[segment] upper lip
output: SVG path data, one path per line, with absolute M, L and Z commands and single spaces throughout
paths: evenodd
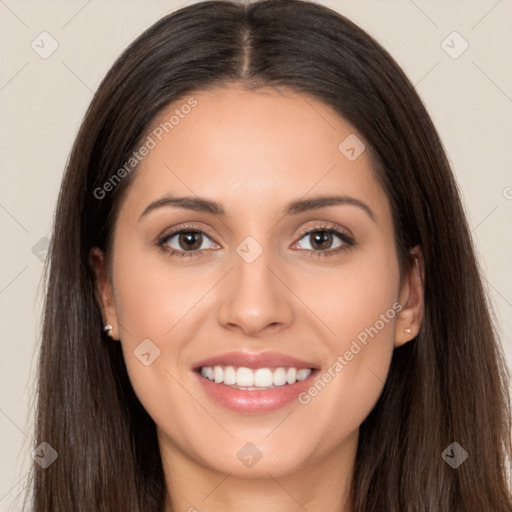
M 197 370 L 203 367 L 224 366 L 244 367 L 254 369 L 262 368 L 293 367 L 300 369 L 318 369 L 318 366 L 311 362 L 304 361 L 291 356 L 275 352 L 267 352 L 253 353 L 247 352 L 235 351 L 214 356 L 200 361 L 194 364 L 193 368 Z

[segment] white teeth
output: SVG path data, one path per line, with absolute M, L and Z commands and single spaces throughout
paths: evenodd
M 277 386 L 281 386 L 287 383 L 287 377 L 286 370 L 283 368 L 278 368 L 274 371 L 273 376 L 273 384 Z
M 272 386 L 273 382 L 273 375 L 271 370 L 267 368 L 257 369 L 254 373 L 254 386 L 261 387 L 267 387 Z
M 296 377 L 297 381 L 301 381 L 306 379 L 306 378 L 310 376 L 311 372 L 311 370 L 309 369 L 302 369 L 297 371 L 297 375 Z
M 223 382 L 224 374 L 224 373 L 223 369 L 219 366 L 215 366 L 213 369 L 214 381 L 217 383 L 219 383 Z
M 213 367 L 202 367 L 200 372 L 202 376 L 216 383 L 223 383 L 227 385 L 250 389 L 263 388 L 271 388 L 295 383 L 307 379 L 311 374 L 312 369 L 298 369 L 293 367 L 287 368 L 280 367 L 273 370 L 269 368 L 260 368 L 255 370 L 244 367 L 240 367 L 236 368 L 232 366 L 215 366 Z
M 224 378 L 223 382 L 227 385 L 231 385 L 236 384 L 237 380 L 236 376 L 236 372 L 234 368 L 231 366 L 229 366 L 224 369 Z
M 289 368 L 287 372 L 287 382 L 288 384 L 292 384 L 296 382 L 297 370 L 294 368 Z
M 237 369 L 236 375 L 237 385 L 242 386 L 249 386 L 249 387 L 254 385 L 254 373 L 250 368 L 241 367 Z

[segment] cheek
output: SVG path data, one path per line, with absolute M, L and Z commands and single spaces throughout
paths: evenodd
M 145 338 L 150 338 L 160 342 L 169 340 L 173 328 L 187 313 L 200 296 L 200 290 L 190 282 L 190 274 L 172 270 L 166 265 L 163 257 L 158 258 L 145 256 L 143 252 L 118 250 L 121 255 L 115 259 L 114 274 L 114 287 L 116 291 L 116 310 L 121 326 L 122 341 L 128 344 L 136 343 Z
M 121 342 L 125 361 L 130 380 L 137 396 L 153 418 L 166 417 L 169 403 L 179 403 L 185 398 L 180 387 L 173 378 L 188 337 L 183 335 L 181 330 L 188 320 L 187 313 L 200 298 L 201 290 L 190 285 L 190 276 L 187 280 L 177 272 L 172 272 L 156 258 L 149 257 L 143 253 L 129 248 L 126 243 L 116 247 L 117 251 L 113 267 L 117 319 L 119 324 Z
M 393 343 L 387 343 L 383 340 L 394 341 L 394 323 L 397 311 L 392 306 L 398 300 L 400 279 L 398 264 L 393 246 L 385 247 L 380 246 L 374 250 L 366 250 L 355 254 L 350 260 L 334 269 L 330 268 L 317 271 L 315 277 L 301 278 L 294 283 L 294 288 L 310 309 L 326 328 L 324 339 L 329 349 L 329 354 L 341 354 L 350 349 L 351 342 L 359 337 L 362 342 L 375 338 L 381 340 L 375 351 L 391 350 Z M 365 349 L 365 354 L 370 351 Z
M 350 267 L 350 271 L 337 273 L 329 282 L 327 294 L 337 298 L 323 303 L 322 318 L 333 332 L 325 338 L 328 354 L 321 372 L 308 390 L 299 397 L 299 402 L 307 411 L 307 417 L 315 418 L 310 427 L 310 435 L 320 438 L 327 429 L 333 432 L 329 442 L 319 447 L 318 456 L 323 455 L 358 428 L 373 408 L 383 389 L 394 349 L 395 325 L 401 306 L 397 301 L 399 290 L 399 270 L 394 253 L 390 251 L 389 257 L 381 251 L 378 259 L 363 261 Z M 318 308 L 323 301 L 318 300 Z

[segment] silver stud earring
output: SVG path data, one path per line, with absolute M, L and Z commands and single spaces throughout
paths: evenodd
M 112 337 L 112 331 L 113 327 L 109 324 L 106 324 L 104 327 L 104 331 L 107 331 L 107 335 L 110 337 Z
M 412 329 L 410 328 L 405 328 L 404 331 L 405 332 L 408 334 L 411 334 L 412 333 Z

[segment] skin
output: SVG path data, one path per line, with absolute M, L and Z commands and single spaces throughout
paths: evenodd
M 130 379 L 141 402 L 156 423 L 169 494 L 168 511 L 263 511 L 330 510 L 351 511 L 346 497 L 354 465 L 360 425 L 373 408 L 383 388 L 394 348 L 413 339 L 420 327 L 423 307 L 422 258 L 417 248 L 412 268 L 400 279 L 389 199 L 376 180 L 368 150 L 351 162 L 340 151 L 337 145 L 356 130 L 329 108 L 313 98 L 268 88 L 253 92 L 234 86 L 193 94 L 199 104 L 146 156 L 123 200 L 115 224 L 111 276 L 107 270 L 105 255 L 96 247 L 91 253 L 106 323 L 113 325 L 112 338 L 120 339 Z M 398 301 L 403 307 L 306 406 L 296 402 L 280 410 L 263 414 L 243 414 L 225 410 L 206 395 L 190 368 L 201 359 L 233 350 L 276 351 L 317 364 L 325 372 L 362 332 Z M 189 257 L 172 256 L 157 246 L 158 238 L 185 224 L 206 232 L 200 243 L 203 254 Z M 222 204 L 227 214 L 222 218 L 209 213 L 163 206 L 140 218 L 147 205 L 168 194 L 206 197 Z M 286 216 L 281 212 L 291 200 L 335 193 L 351 196 L 365 203 L 373 212 L 375 221 L 359 206 L 343 204 Z M 353 237 L 357 244 L 331 256 L 315 257 L 314 236 L 300 233 L 326 226 L 338 227 Z M 144 366 L 133 352 L 143 339 L 149 339 L 160 349 L 160 355 L 150 366 Z M 236 247 L 250 235 L 264 250 L 252 264 L 237 255 Z M 249 469 L 237 457 L 237 453 L 248 441 L 257 446 L 263 457 Z M 325 242 L 323 252 L 334 251 L 344 242 L 334 234 L 331 242 Z M 177 235 L 166 243 L 176 250 L 188 251 Z M 179 100 L 168 108 L 154 126 L 186 102 Z

